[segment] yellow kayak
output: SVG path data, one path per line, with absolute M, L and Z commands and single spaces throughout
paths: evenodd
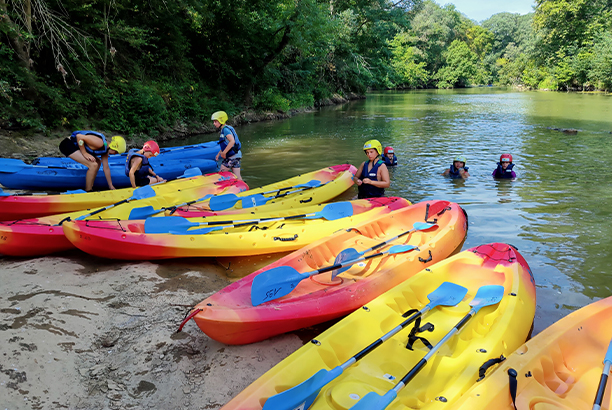
M 509 245 L 494 243 L 469 249 L 427 268 L 365 305 L 308 343 L 262 376 L 221 409 L 225 410 L 338 409 L 412 409 L 445 410 L 477 381 L 480 367 L 488 361 L 509 354 L 523 343 L 528 336 L 535 312 L 535 285 L 528 265 L 519 253 Z M 371 406 L 371 402 L 376 402 L 382 397 L 391 398 L 385 407 Z M 411 376 L 403 390 L 398 383 Z M 399 387 L 395 399 L 389 392 Z

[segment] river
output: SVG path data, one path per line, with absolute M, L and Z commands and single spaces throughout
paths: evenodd
M 462 90 L 429 90 L 406 92 L 376 92 L 368 94 L 367 99 L 297 115 L 287 120 L 257 123 L 237 128 L 246 153 L 242 163 L 244 180 L 253 188 L 329 165 L 349 162 L 357 166 L 365 159 L 362 149 L 365 140 L 378 139 L 385 146 L 394 146 L 400 165 L 391 171 L 392 185 L 386 192 L 390 196 L 402 196 L 413 202 L 431 199 L 445 199 L 459 203 L 469 214 L 469 233 L 463 249 L 491 242 L 504 242 L 516 246 L 531 266 L 537 285 L 537 306 L 534 335 L 570 312 L 595 300 L 612 295 L 612 221 L 610 208 L 612 172 L 612 97 L 600 94 L 537 92 L 520 92 L 496 88 L 475 88 Z M 512 153 L 518 178 L 514 181 L 492 179 L 491 174 L 501 153 Z M 470 176 L 467 180 L 451 180 L 440 175 L 456 155 L 466 155 Z M 199 142 L 212 139 L 209 134 L 189 140 Z M 352 189 L 339 199 L 351 199 L 357 191 Z M 555 129 L 577 129 L 575 134 L 565 133 Z

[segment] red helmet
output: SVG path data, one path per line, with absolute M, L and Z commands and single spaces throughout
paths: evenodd
M 512 155 L 510 154 L 502 154 L 500 157 L 500 162 L 509 162 L 512 163 Z M 504 160 L 505 158 L 505 161 Z
M 155 141 L 151 140 L 150 140 L 146 142 L 145 143 L 143 147 L 143 151 L 147 151 L 152 152 L 154 156 L 155 156 L 159 155 L 160 151 L 160 149 L 158 145 Z
M 385 155 L 389 153 L 394 153 L 394 151 L 393 147 L 389 146 L 387 147 L 385 147 L 384 152 Z

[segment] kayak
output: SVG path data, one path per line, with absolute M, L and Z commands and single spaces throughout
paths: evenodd
M 224 406 L 221 410 L 298 409 L 410 409 L 445 410 L 476 382 L 481 366 L 491 360 L 508 355 L 526 340 L 533 322 L 536 304 L 535 284 L 529 266 L 517 250 L 507 244 L 493 243 L 469 249 L 429 267 L 371 301 L 306 344 L 262 376 Z M 395 400 L 392 392 L 385 396 L 387 406 L 370 405 L 403 381 L 407 388 L 397 387 Z
M 244 344 L 259 341 L 276 335 L 327 321 L 346 315 L 430 265 L 448 257 L 460 249 L 467 233 L 467 216 L 457 204 L 446 201 L 427 201 L 384 214 L 314 242 L 235 282 L 196 305 L 192 313 L 199 328 L 211 338 L 226 344 Z M 342 250 L 363 251 L 385 241 L 391 241 L 391 245 L 411 245 L 415 248 L 405 252 L 373 258 L 353 265 L 333 279 L 331 271 L 286 284 L 292 292 L 277 299 L 266 301 L 255 306 L 253 291 L 255 278 L 259 275 L 281 282 L 300 274 L 332 266 Z M 426 224 L 425 229 L 414 230 L 415 223 L 435 219 L 436 223 Z M 439 215 L 427 213 L 437 206 Z M 393 237 L 408 232 L 394 241 Z
M 169 160 L 200 159 L 209 159 L 214 160 L 216 155 L 220 150 L 219 145 L 219 141 L 217 140 L 203 143 L 183 146 L 160 148 L 160 153 L 153 159 L 166 161 Z M 79 163 L 67 157 L 40 157 L 31 162 L 33 165 L 56 166 L 63 166 Z M 118 163 L 125 164 L 127 157 L 127 151 L 126 153 L 115 155 L 109 155 L 109 163 Z
M 83 165 L 78 163 L 62 166 L 47 166 L 27 164 L 20 160 L 0 158 L 0 184 L 7 188 L 18 189 L 60 190 L 75 189 L 83 189 L 85 185 L 85 179 L 87 168 Z M 196 167 L 200 169 L 202 173 L 209 173 L 218 171 L 218 165 L 214 160 L 202 159 L 172 160 L 168 161 L 151 158 L 151 163 L 157 174 L 167 180 L 171 180 L 180 176 L 188 169 Z M 124 163 L 109 163 L 112 181 L 115 188 L 131 187 L 129 177 L 125 175 Z M 108 185 L 101 165 L 94 181 L 94 188 L 101 189 L 107 189 Z
M 71 212 L 87 209 L 98 208 L 123 200 L 132 196 L 134 189 L 130 187 L 121 189 L 91 192 L 86 192 L 82 190 L 70 191 L 56 195 L 50 195 L 46 193 L 27 194 L 11 194 L 0 191 L 0 220 L 12 220 L 32 218 Z M 199 169 L 193 169 L 195 175 L 189 175 L 190 169 L 184 177 L 197 175 L 200 173 Z M 159 184 L 153 184 L 154 187 Z
M 264 212 L 275 210 L 300 207 L 327 202 L 349 189 L 353 184 L 353 177 L 356 171 L 355 167 L 349 164 L 340 164 L 307 173 L 258 188 L 252 189 L 247 192 L 240 194 L 216 198 L 213 202 L 206 201 L 179 208 L 173 215 L 188 217 L 207 217 L 221 215 L 237 217 L 241 215 Z
M 586 306 L 561 319 L 537 335 L 520 347 L 483 380 L 475 385 L 460 399 L 447 408 L 456 410 L 461 409 L 514 409 L 509 387 L 510 376 L 508 372 L 513 368 L 517 373 L 516 408 L 521 409 L 546 410 L 591 410 L 598 390 L 598 383 L 604 367 L 603 362 L 612 337 L 612 296 Z M 612 398 L 610 380 L 601 404 L 601 409 L 610 410 Z
M 39 256 L 70 249 L 74 247 L 64 234 L 62 224 L 68 221 L 91 213 L 95 210 L 82 210 L 73 212 L 42 217 L 8 221 L 0 221 L 0 254 L 12 256 Z M 155 196 L 149 198 L 130 201 L 88 217 L 87 220 L 114 219 L 128 219 L 133 209 L 137 207 L 149 208 L 159 210 L 163 216 L 163 208 L 181 204 L 192 199 L 219 193 L 238 193 L 249 188 L 244 182 L 236 180 L 234 174 L 227 172 L 188 178 L 150 186 L 156 192 Z
M 291 251 L 298 249 L 312 242 L 345 228 L 410 205 L 410 202 L 402 198 L 377 198 L 324 205 L 316 205 L 284 211 L 274 211 L 266 213 L 259 213 L 247 220 L 225 220 L 225 216 L 189 219 L 178 217 L 151 218 L 147 220 L 111 221 L 72 221 L 63 225 L 65 235 L 76 247 L 95 256 L 110 257 L 105 249 L 114 249 L 112 259 L 137 260 L 166 259 L 188 257 L 209 257 L 248 256 Z M 332 207 L 347 206 L 349 211 L 335 214 Z M 328 218 L 315 216 L 329 208 L 332 214 Z M 149 224 L 159 228 L 153 231 L 167 233 L 147 233 Z M 207 224 L 198 228 L 199 223 Z

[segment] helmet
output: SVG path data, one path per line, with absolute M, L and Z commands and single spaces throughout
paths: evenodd
M 218 111 L 214 113 L 213 113 L 211 117 L 211 120 L 215 120 L 219 121 L 220 124 L 224 124 L 227 122 L 228 118 L 228 116 L 226 112 L 222 111 Z
M 154 141 L 152 140 L 148 140 L 143 146 L 143 151 L 147 151 L 152 152 L 154 156 L 155 156 L 159 155 L 160 151 L 158 144 Z
M 467 162 L 467 160 L 465 156 L 457 156 L 453 161 L 455 162 L 460 161 L 458 162 L 463 162 L 465 165 Z
M 377 140 L 373 139 L 375 140 L 370 140 L 365 143 L 363 149 L 364 151 L 368 149 L 376 149 L 376 150 L 380 156 L 382 153 L 383 152 L 381 143 Z
M 126 150 L 126 142 L 124 138 L 120 136 L 113 136 L 109 145 L 109 149 L 112 149 L 116 151 L 120 154 L 125 152 Z
M 385 147 L 384 152 L 385 155 L 389 153 L 394 153 L 394 151 L 393 147 L 389 146 L 387 147 Z
M 510 154 L 502 154 L 500 157 L 500 162 L 508 162 L 512 163 L 512 155 Z

